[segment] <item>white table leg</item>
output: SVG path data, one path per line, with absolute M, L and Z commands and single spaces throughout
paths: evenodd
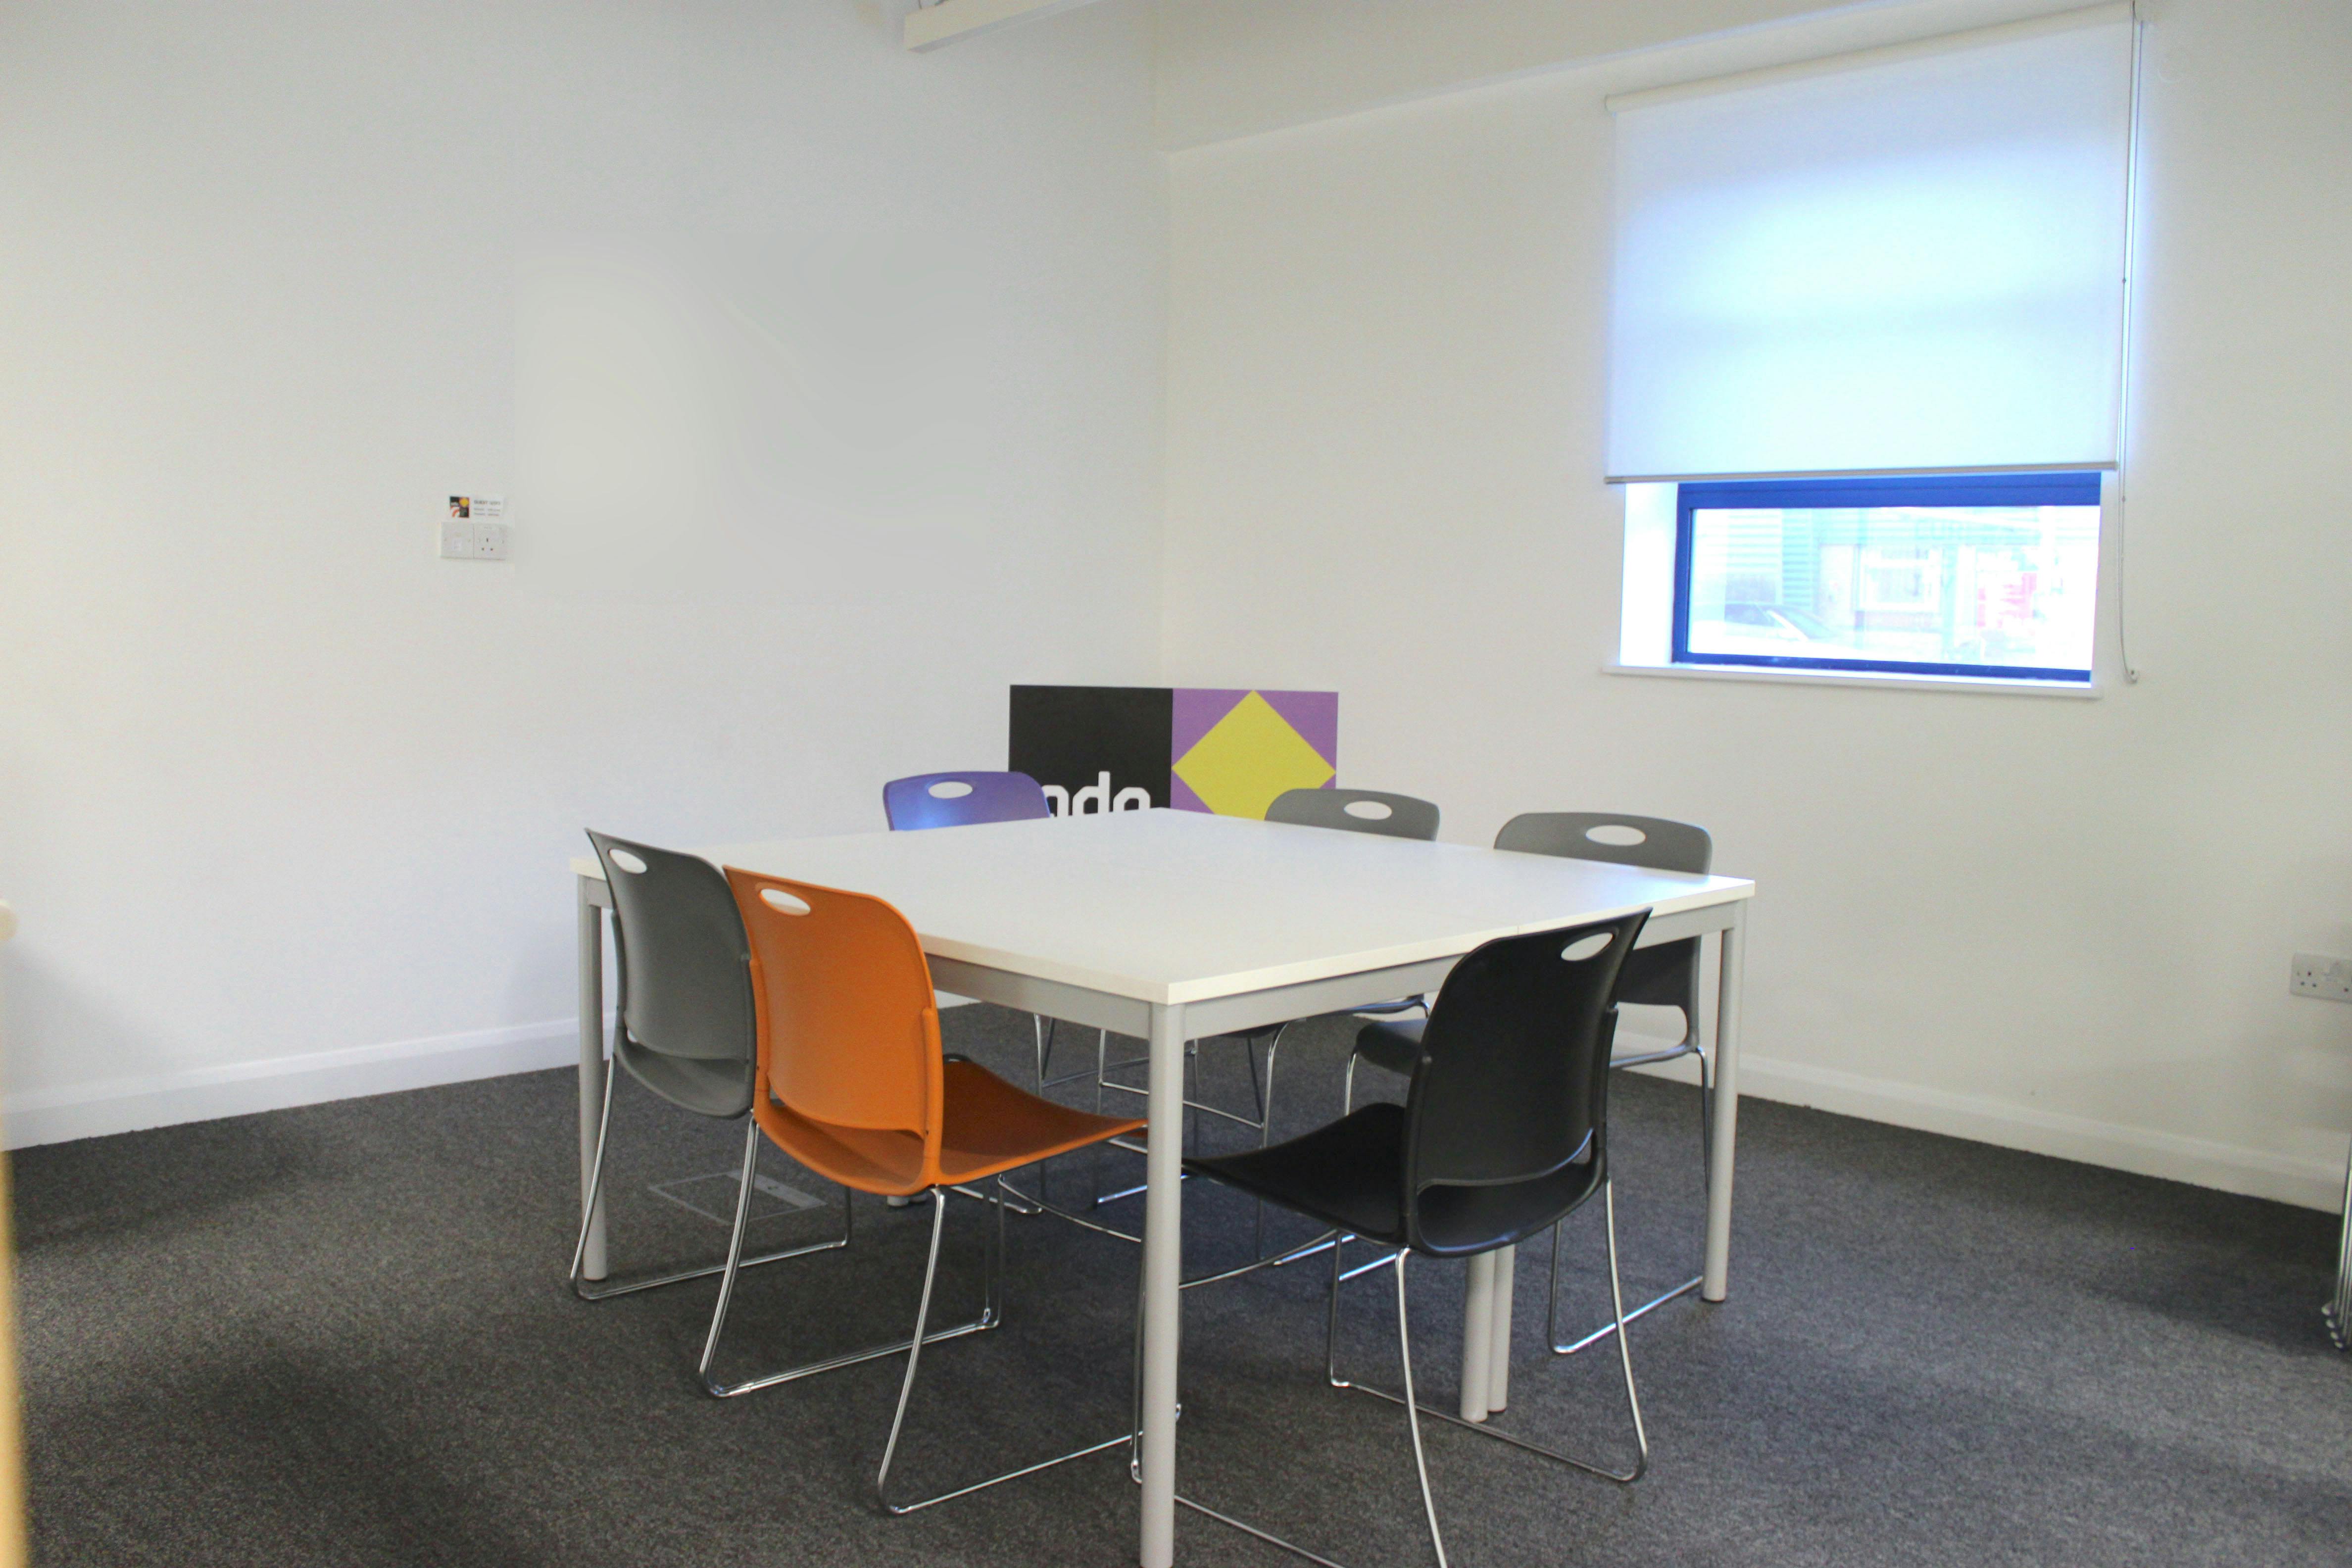
M 1507 1405 L 1515 1278 L 1516 1247 L 1501 1248 L 1495 1255 L 1492 1309 L 1492 1323 L 1488 1350 L 1488 1390 L 1486 1401 L 1489 1415 L 1502 1413 Z
M 1701 1296 L 1706 1301 L 1721 1302 L 1727 1296 L 1738 1104 L 1738 1039 L 1744 972 L 1744 933 L 1747 901 L 1733 906 L 1731 923 L 1722 933 L 1719 947 L 1719 984 L 1716 1012 L 1712 1138 L 1706 1201 L 1706 1234 Z
M 1144 1238 L 1144 1355 L 1141 1434 L 1139 1560 L 1142 1568 L 1171 1568 L 1173 1559 L 1176 1436 L 1181 1320 L 1181 1168 L 1186 1044 L 1183 1005 L 1153 1005 L 1150 1012 L 1146 1211 Z
M 1492 1374 L 1491 1366 L 1496 1254 L 1488 1252 L 1474 1255 L 1467 1261 L 1464 1313 L 1464 1329 L 1459 1414 L 1465 1421 L 1482 1422 L 1488 1416 Z
M 576 878 L 578 897 L 579 1116 L 581 1202 L 587 1203 L 593 1177 L 595 1146 L 602 1116 L 604 1082 L 603 1028 L 603 911 L 596 895 L 604 892 L 602 882 L 584 876 Z M 583 1278 L 596 1281 L 607 1277 L 604 1203 L 600 1195 L 588 1226 L 583 1262 Z

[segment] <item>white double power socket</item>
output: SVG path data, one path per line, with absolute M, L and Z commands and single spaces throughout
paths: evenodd
M 441 523 L 439 554 L 442 559 L 500 561 L 509 559 L 509 525 L 501 521 L 451 519 Z
M 2308 953 L 2295 953 L 2291 960 L 2291 994 L 2340 1002 L 2352 1002 L 2352 959 Z

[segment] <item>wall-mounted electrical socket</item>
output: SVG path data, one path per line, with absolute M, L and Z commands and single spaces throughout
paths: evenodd
M 506 500 L 501 496 L 454 495 L 448 497 L 446 516 L 440 528 L 439 554 L 442 559 L 505 561 L 509 556 L 508 526 L 502 521 Z
M 2340 1002 L 2352 1002 L 2352 959 L 2307 953 L 2295 953 L 2291 962 L 2291 994 Z
M 444 559 L 503 561 L 509 558 L 509 525 L 502 522 L 456 520 L 443 521 L 440 530 L 439 556 Z

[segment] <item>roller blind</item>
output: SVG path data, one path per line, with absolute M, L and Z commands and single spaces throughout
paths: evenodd
M 2125 4 L 1856 55 L 1616 98 L 1616 190 L 1608 478 L 1618 479 L 2115 466 L 2120 418 L 2135 24 Z

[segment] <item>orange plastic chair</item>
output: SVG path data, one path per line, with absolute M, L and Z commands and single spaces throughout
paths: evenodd
M 1144 1121 L 1103 1116 L 1054 1103 L 1015 1087 L 966 1058 L 943 1054 L 931 975 L 916 934 L 901 912 L 879 898 L 730 868 L 725 871 L 749 933 L 756 1020 L 756 1074 L 752 1114 L 767 1138 L 801 1164 L 848 1189 L 891 1197 L 931 1194 L 934 1219 L 913 1337 L 732 1384 L 720 1384 L 711 1374 L 738 1270 L 751 1190 L 748 1160 L 728 1260 L 699 1370 L 710 1393 L 727 1397 L 904 1351 L 909 1358 L 876 1486 L 877 1500 L 891 1513 L 905 1513 L 1129 1442 L 1129 1434 L 914 1503 L 892 1503 L 887 1484 L 924 1344 L 994 1327 L 1001 1320 L 997 1283 L 1003 1263 L 1004 1173 L 1144 1128 Z M 952 1328 L 928 1330 L 946 1211 L 953 1191 L 993 1179 L 996 1223 L 982 1315 Z

